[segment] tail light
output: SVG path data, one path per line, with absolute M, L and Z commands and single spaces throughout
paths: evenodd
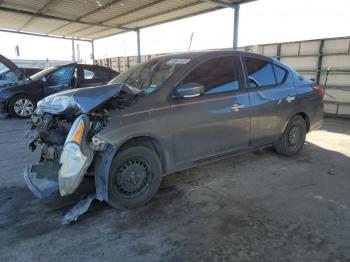
M 313 91 L 315 92 L 322 97 L 323 97 L 324 93 L 324 90 L 319 86 L 313 86 Z

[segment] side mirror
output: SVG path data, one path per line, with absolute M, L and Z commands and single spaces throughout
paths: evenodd
M 185 84 L 179 85 L 176 89 L 175 96 L 178 97 L 188 98 L 189 97 L 196 97 L 202 95 L 204 92 L 204 86 L 200 84 L 196 83 L 187 83 Z

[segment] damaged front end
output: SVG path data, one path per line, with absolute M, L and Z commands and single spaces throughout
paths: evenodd
M 29 146 L 33 152 L 37 147 L 41 149 L 41 155 L 39 163 L 25 169 L 24 174 L 24 179 L 28 187 L 37 197 L 41 198 L 46 197 L 59 190 L 61 196 L 66 196 L 72 194 L 78 187 L 86 174 L 92 173 L 91 169 L 95 153 L 104 150 L 107 144 L 94 136 L 110 123 L 110 118 L 109 111 L 114 110 L 121 109 L 130 105 L 137 97 L 138 91 L 124 84 L 117 84 L 76 90 L 71 90 L 52 95 L 38 102 L 38 108 L 34 113 L 32 117 L 32 130 L 33 138 Z

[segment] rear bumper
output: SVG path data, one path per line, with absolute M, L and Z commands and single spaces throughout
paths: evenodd
M 324 115 L 324 108 L 323 103 L 318 106 L 317 110 L 314 111 L 314 115 L 313 118 L 310 119 L 310 125 L 309 132 L 313 131 L 314 130 L 320 129 L 322 127 Z

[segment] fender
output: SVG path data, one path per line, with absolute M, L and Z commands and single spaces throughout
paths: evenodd
M 309 131 L 310 125 L 310 119 L 308 115 L 305 112 L 297 111 L 295 112 L 294 112 L 290 115 L 288 119 L 285 123 L 281 132 L 281 134 L 283 134 L 288 124 L 293 117 L 297 115 L 301 115 L 304 119 L 306 122 L 307 128 L 307 132 Z
M 95 185 L 96 191 L 96 198 L 101 201 L 106 200 L 104 201 L 108 201 L 108 178 L 110 170 L 110 167 L 114 157 L 118 151 L 118 148 L 113 146 L 109 144 L 106 149 L 97 153 L 95 157 L 94 166 Z

